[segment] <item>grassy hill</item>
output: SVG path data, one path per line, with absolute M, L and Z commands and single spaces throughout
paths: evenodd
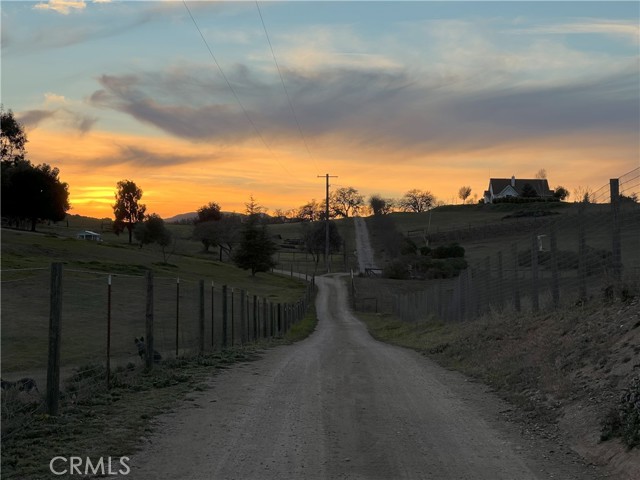
M 109 231 L 101 231 L 101 220 L 72 216 L 68 223 L 41 227 L 38 233 L 2 229 L 2 356 L 3 372 L 33 376 L 46 365 L 49 303 L 49 269 L 52 262 L 63 262 L 63 339 L 62 368 L 104 357 L 106 346 L 107 294 L 109 276 L 112 282 L 112 354 L 126 361 L 137 357 L 133 338 L 144 334 L 146 286 L 144 275 L 149 269 L 155 273 L 155 314 L 157 349 L 163 352 L 174 350 L 176 315 L 180 320 L 180 344 L 186 348 L 195 344 L 198 314 L 198 280 L 205 280 L 206 319 L 215 308 L 215 328 L 219 335 L 221 323 L 221 285 L 244 291 L 274 303 L 294 302 L 304 295 L 305 283 L 279 274 L 261 273 L 254 277 L 230 264 L 217 261 L 217 255 L 203 253 L 201 244 L 190 240 L 192 226 L 169 225 L 177 240 L 175 253 L 164 264 L 162 255 L 152 246 L 127 245 L 127 235 L 117 236 Z M 83 229 L 102 232 L 104 241 L 99 243 L 75 239 L 76 234 Z M 236 292 L 235 305 L 239 312 L 239 296 Z M 210 320 L 207 320 L 207 338 L 210 334 Z

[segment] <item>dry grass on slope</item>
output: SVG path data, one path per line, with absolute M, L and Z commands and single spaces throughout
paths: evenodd
M 610 465 L 617 478 L 640 471 L 640 445 L 634 444 L 640 437 L 640 392 L 632 391 L 632 382 L 640 376 L 640 302 L 636 300 L 604 304 L 596 302 L 561 311 L 534 316 L 509 312 L 496 313 L 473 322 L 446 324 L 435 322 L 408 324 L 380 315 L 362 315 L 373 336 L 381 340 L 421 351 L 443 365 L 479 379 L 496 389 L 498 393 L 512 403 L 531 422 L 558 426 L 562 434 L 579 453 L 592 462 Z M 623 437 L 626 446 L 618 439 L 602 441 L 607 437 Z M 626 404 L 620 404 L 621 396 L 626 395 Z

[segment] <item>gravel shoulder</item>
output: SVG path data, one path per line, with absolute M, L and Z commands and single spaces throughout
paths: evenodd
M 339 276 L 316 278 L 319 291 L 316 303 L 319 321 L 317 331 L 301 343 L 268 350 L 260 361 L 234 366 L 212 378 L 208 390 L 194 394 L 186 407 L 158 418 L 154 433 L 131 459 L 131 478 L 138 479 L 474 479 L 603 479 L 596 469 L 582 465 L 578 457 L 566 447 L 538 436 L 504 420 L 510 408 L 482 385 L 468 381 L 464 376 L 444 369 L 414 351 L 378 342 L 370 337 L 364 325 L 349 313 L 345 290 Z

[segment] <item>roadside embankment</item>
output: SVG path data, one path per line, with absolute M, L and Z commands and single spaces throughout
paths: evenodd
M 428 322 L 412 324 L 400 322 L 389 315 L 359 314 L 373 336 L 379 340 L 418 350 L 446 367 L 460 371 L 491 386 L 515 407 L 510 416 L 523 423 L 523 428 L 535 429 L 568 442 L 572 448 L 592 463 L 608 466 L 614 478 L 636 479 L 640 468 L 640 405 L 637 379 L 640 375 L 640 301 L 635 300 L 605 304 L 596 302 L 556 312 L 536 315 L 515 315 L 513 311 L 495 314 L 470 322 L 454 323 Z M 620 398 L 626 395 L 625 404 Z

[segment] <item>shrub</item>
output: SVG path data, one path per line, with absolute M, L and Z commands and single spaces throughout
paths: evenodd
M 417 246 L 411 239 L 407 238 L 403 238 L 403 240 L 400 251 L 401 255 L 415 255 L 417 252 Z
M 630 449 L 640 445 L 640 377 L 636 377 L 631 380 L 630 384 L 623 392 L 620 398 L 617 406 L 612 409 L 602 423 L 601 441 L 605 441 L 615 437 L 620 437 L 625 445 Z
M 419 248 L 420 254 L 424 256 L 427 256 L 431 254 L 431 248 L 426 246 L 424 246 Z
M 453 258 L 463 258 L 465 254 L 465 249 L 457 243 L 453 243 L 451 244 L 437 247 L 432 250 L 431 253 L 432 258 L 436 259 Z
M 409 264 L 405 261 L 401 259 L 399 260 L 395 260 L 383 268 L 383 276 L 387 278 L 396 279 L 410 279 Z

